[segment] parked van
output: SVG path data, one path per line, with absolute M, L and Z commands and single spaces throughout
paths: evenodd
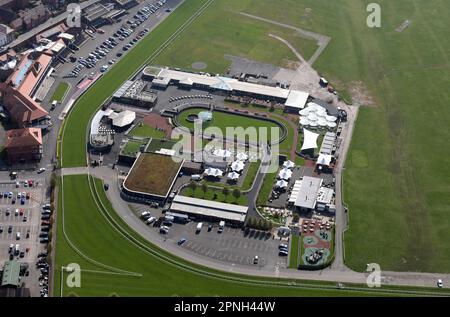
M 225 221 L 221 221 L 220 220 L 219 225 L 218 233 L 222 233 L 224 229 L 225 225 Z
M 19 255 L 20 251 L 20 246 L 21 245 L 17 244 L 16 243 L 14 251 L 14 255 Z
M 203 223 L 201 221 L 199 224 L 198 222 L 196 229 L 196 233 L 199 233 L 201 231 Z

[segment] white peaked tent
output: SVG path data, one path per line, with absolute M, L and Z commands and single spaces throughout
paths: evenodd
M 334 122 L 328 121 L 327 124 L 328 127 L 333 128 L 337 126 L 338 125 Z
M 223 173 L 221 170 L 214 168 L 207 168 L 204 172 L 204 174 L 207 176 L 216 177 L 220 177 L 224 174 Z
M 238 154 L 237 152 L 236 159 L 240 161 L 244 161 L 244 163 L 247 159 L 248 161 L 248 155 L 243 152 L 239 152 Z
M 283 164 L 283 167 L 286 168 L 291 169 L 295 167 L 295 163 L 289 160 L 287 162 L 286 160 Z
M 277 181 L 275 186 L 278 188 L 286 188 L 288 186 L 288 182 L 284 180 L 279 180 Z
M 227 150 L 219 149 L 217 149 L 213 151 L 213 155 L 219 157 L 225 158 L 229 158 L 231 156 L 231 152 Z
M 127 110 L 120 112 L 117 116 L 113 116 L 112 120 L 112 124 L 117 127 L 122 127 L 126 126 L 130 124 L 134 121 L 136 117 L 136 113 L 132 111 L 128 110 Z
M 319 136 L 319 134 L 314 133 L 306 129 L 303 129 L 304 138 L 302 148 L 301 146 L 301 150 L 315 149 L 318 148 L 317 144 L 317 140 Z
M 239 172 L 243 170 L 244 168 L 244 162 L 240 161 L 234 161 L 231 165 L 231 169 L 236 172 Z
M 285 180 L 289 180 L 292 176 L 292 171 L 286 168 L 285 168 L 281 170 L 278 175 L 279 178 Z
M 231 172 L 227 174 L 228 179 L 235 180 L 236 180 L 241 176 L 236 172 Z
M 333 116 L 328 116 L 327 114 L 326 119 L 327 121 L 334 122 L 337 120 L 337 117 Z
M 332 155 L 320 154 L 317 160 L 316 164 L 320 165 L 329 166 L 331 162 L 332 159 Z

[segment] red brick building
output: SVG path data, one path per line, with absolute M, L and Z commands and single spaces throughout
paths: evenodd
M 5 148 L 7 153 L 7 159 L 10 164 L 15 163 L 27 162 L 34 161 L 39 161 L 42 157 L 42 138 L 41 129 L 37 128 L 25 128 L 21 129 L 15 129 L 6 131 L 7 137 L 6 144 Z

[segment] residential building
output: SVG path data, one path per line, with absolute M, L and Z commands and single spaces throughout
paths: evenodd
M 14 29 L 13 29 L 6 25 L 2 24 L 0 24 L 0 47 L 5 46 L 12 42 L 14 40 L 15 36 L 15 34 Z
M 43 148 L 42 147 L 42 136 L 41 129 L 37 128 L 24 128 L 20 129 L 15 129 L 6 131 L 7 137 L 5 148 L 7 155 L 7 159 L 10 164 L 14 163 L 34 161 L 39 161 L 42 157 Z

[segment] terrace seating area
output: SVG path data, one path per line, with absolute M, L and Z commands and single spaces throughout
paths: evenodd
M 212 95 L 208 94 L 204 94 L 206 95 L 188 95 L 177 97 L 171 97 L 169 98 L 169 102 L 173 102 L 177 101 L 193 99 L 208 99 L 212 100 L 213 99 Z

